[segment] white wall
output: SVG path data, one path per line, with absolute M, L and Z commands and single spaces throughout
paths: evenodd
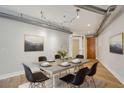
M 119 33 L 124 32 L 124 12 L 121 12 L 121 13 L 108 27 L 104 30 L 105 31 L 101 33 L 99 37 L 98 35 L 97 42 L 97 46 L 98 44 L 97 49 L 98 49 L 97 52 L 97 57 L 103 65 L 105 65 L 115 76 L 117 78 L 124 84 L 124 53 L 123 55 L 112 53 L 110 53 L 109 46 L 109 41 L 110 37 Z
M 19 22 L 15 21 L 14 21 L 7 19 L 0 18 L 0 75 L 2 75 L 10 73 L 17 72 L 23 70 L 21 63 L 30 63 L 35 62 L 37 61 L 39 56 L 44 55 L 49 59 L 49 60 L 54 59 L 54 55 L 57 51 L 63 47 L 66 48 L 68 48 L 68 37 L 69 35 L 65 33 L 58 31 L 56 31 L 35 26 Z M 44 36 L 45 40 L 44 47 L 44 51 L 42 52 L 24 52 L 24 36 L 25 34 L 38 35 Z

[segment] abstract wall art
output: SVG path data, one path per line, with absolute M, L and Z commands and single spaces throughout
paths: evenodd
M 24 42 L 24 50 L 25 52 L 36 51 L 43 51 L 44 49 L 44 40 L 43 36 L 33 35 L 25 35 L 24 38 L 25 39 Z
M 110 38 L 110 52 L 118 54 L 123 54 L 124 51 L 123 46 L 123 33 L 118 33 L 120 34 L 115 35 Z

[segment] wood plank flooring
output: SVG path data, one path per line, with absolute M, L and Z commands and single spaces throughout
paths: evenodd
M 98 79 L 104 81 L 106 83 L 104 87 L 105 88 L 124 88 L 124 85 L 119 82 L 112 74 L 113 73 L 110 73 L 99 61 L 96 74 L 94 77 L 96 79 Z M 93 61 L 86 66 L 91 67 L 94 63 L 94 61 Z M 101 85 L 97 86 L 98 87 Z
M 119 82 L 105 67 L 100 63 L 99 63 L 97 68 L 97 72 L 95 76 L 94 75 L 95 80 L 99 79 L 100 80 L 103 82 L 104 82 L 104 87 L 103 84 L 101 83 L 98 85 L 97 86 L 98 88 L 102 86 L 104 88 L 124 88 L 124 85 Z M 15 88 L 22 84 L 27 82 L 26 77 L 25 79 L 25 75 L 19 75 L 19 76 L 8 78 L 9 79 L 0 80 L 0 88 Z M 92 60 L 92 62 L 87 64 L 86 66 L 91 67 L 94 62 L 94 60 Z

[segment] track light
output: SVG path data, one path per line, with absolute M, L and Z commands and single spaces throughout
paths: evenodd
M 80 9 L 77 9 L 76 11 L 77 13 L 76 18 L 79 19 L 80 15 L 79 17 L 79 13 Z
M 74 22 L 77 18 L 78 20 L 80 16 L 79 15 L 80 9 L 76 9 L 76 12 L 75 17 L 74 15 L 71 19 L 67 20 L 69 19 L 63 21 L 59 23 L 54 21 L 52 21 L 61 25 L 67 24 L 71 24 L 72 26 L 73 20 Z M 44 13 L 41 9 L 40 15 L 41 13 L 41 19 L 42 19 L 48 22 L 53 22 L 47 18 L 44 14 Z M 68 17 L 65 15 L 62 17 L 65 19 Z

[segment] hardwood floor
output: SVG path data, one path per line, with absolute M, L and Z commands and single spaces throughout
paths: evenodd
M 99 61 L 96 74 L 94 77 L 97 81 L 97 79 L 104 81 L 105 83 L 104 88 L 124 88 L 124 85 L 119 82 L 112 74 L 113 73 L 110 73 Z M 95 61 L 92 62 L 86 66 L 91 67 L 94 62 Z M 101 85 L 97 86 L 97 87 L 101 87 L 99 86 Z
M 101 80 L 102 82 L 97 85 L 97 89 L 98 88 L 102 86 L 102 88 L 124 88 L 124 85 L 119 82 L 105 67 L 100 63 L 99 62 L 97 69 L 96 75 L 94 76 L 95 80 Z M 24 83 L 27 82 L 26 77 L 25 79 L 25 75 L 19 75 L 19 76 L 8 78 L 9 79 L 0 80 L 0 87 L 3 88 L 15 88 L 19 86 L 19 85 Z M 92 62 L 87 64 L 88 67 L 91 67 L 94 62 L 94 59 Z
M 14 88 L 18 87 L 18 85 L 22 84 L 28 81 L 26 80 L 25 75 L 20 75 L 18 76 L 13 77 L 6 79 L 0 80 L 0 88 Z

